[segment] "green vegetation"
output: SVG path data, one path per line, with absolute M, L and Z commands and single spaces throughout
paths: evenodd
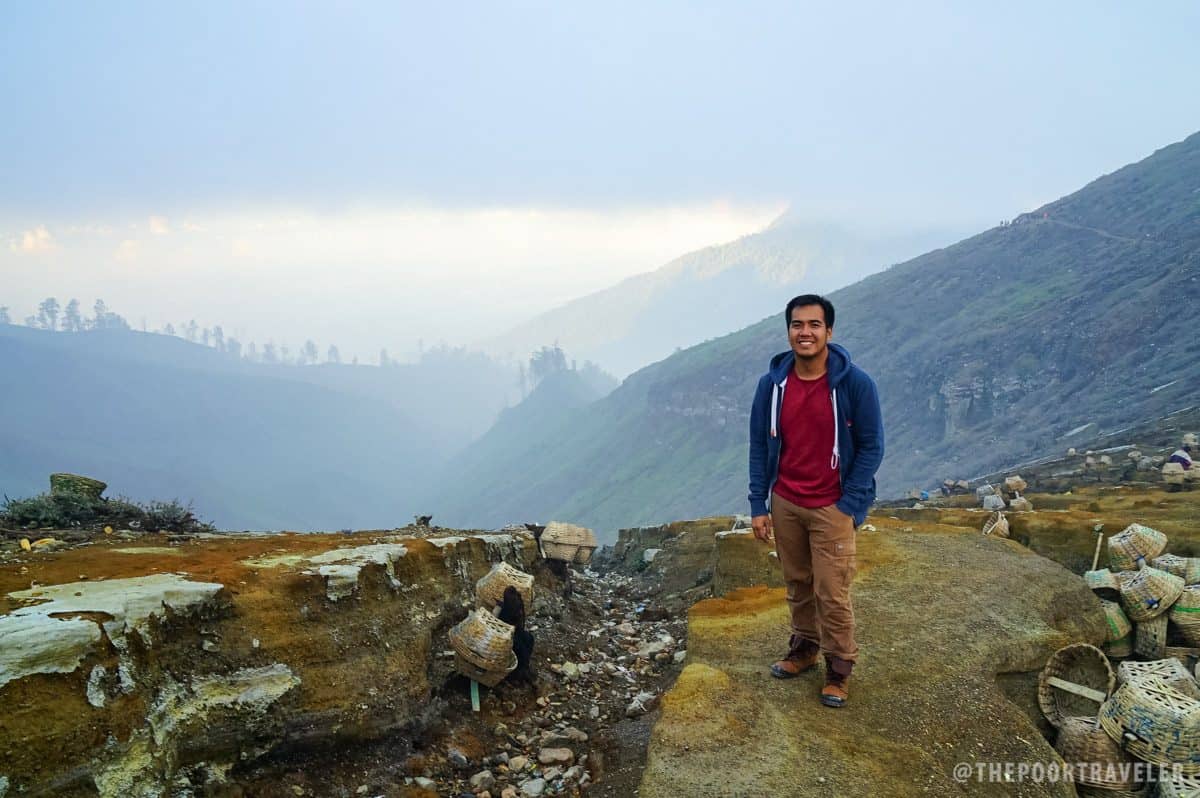
M 64 529 L 74 528 L 95 529 L 108 526 L 154 532 L 192 533 L 214 531 L 212 526 L 197 519 L 190 504 L 185 506 L 177 500 L 152 502 L 141 504 L 122 498 L 112 499 L 96 498 L 80 493 L 47 493 L 24 499 L 11 499 L 6 496 L 0 514 L 0 527 L 15 529 L 39 529 L 43 528 Z
M 1195 404 L 1200 375 L 1194 320 L 1200 301 L 1200 211 L 1194 189 L 1200 182 L 1199 133 L 1005 225 L 890 268 L 831 295 L 838 311 L 835 337 L 878 382 L 884 411 L 888 450 L 879 477 L 880 497 L 896 496 L 915 486 L 933 486 L 946 477 L 968 478 L 1081 443 L 1065 433 L 1088 422 L 1091 437 Z M 633 375 L 610 396 L 539 428 L 525 428 L 522 445 L 498 459 L 476 460 L 451 481 L 461 489 L 436 509 L 442 516 L 477 525 L 556 518 L 592 525 L 601 531 L 680 518 L 745 511 L 748 413 L 753 390 L 772 355 L 788 347 L 780 313 L 755 325 L 677 353 Z

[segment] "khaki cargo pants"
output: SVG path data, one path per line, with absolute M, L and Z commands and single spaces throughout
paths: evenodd
M 790 608 L 792 633 L 802 638 L 819 643 L 824 654 L 852 662 L 856 661 L 858 652 L 854 637 L 854 619 L 850 590 L 855 573 L 856 535 L 852 519 L 833 505 L 819 508 L 801 507 L 773 494 L 771 505 L 771 516 L 778 556 L 787 588 L 787 602 Z

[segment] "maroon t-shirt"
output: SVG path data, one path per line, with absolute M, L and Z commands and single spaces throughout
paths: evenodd
M 811 380 L 804 380 L 791 373 L 786 380 L 778 430 L 782 438 L 779 472 L 773 491 L 787 501 L 802 507 L 815 508 L 827 506 L 839 500 L 841 496 L 839 469 L 831 462 L 834 442 L 834 413 L 827 375 Z

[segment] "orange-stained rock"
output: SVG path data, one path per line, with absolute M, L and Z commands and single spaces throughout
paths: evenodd
M 205 536 L 180 543 L 150 535 L 134 543 L 103 536 L 88 545 L 54 553 L 17 552 L 0 566 L 0 707 L 0 774 L 8 779 L 9 794 L 95 795 L 129 797 L 179 779 L 195 784 L 221 779 L 264 754 L 378 738 L 411 724 L 428 705 L 434 638 L 472 605 L 474 584 L 499 559 L 530 571 L 539 556 L 531 534 L 472 534 L 419 538 L 376 532 L 349 534 Z

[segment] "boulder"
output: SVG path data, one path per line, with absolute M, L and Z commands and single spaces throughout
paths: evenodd
M 993 494 L 984 497 L 983 502 L 983 510 L 995 511 L 1005 509 L 1005 502 L 1003 498 L 998 495 Z
M 49 476 L 52 495 L 79 495 L 94 499 L 100 499 L 107 486 L 104 482 L 84 476 L 68 473 L 54 473 Z

